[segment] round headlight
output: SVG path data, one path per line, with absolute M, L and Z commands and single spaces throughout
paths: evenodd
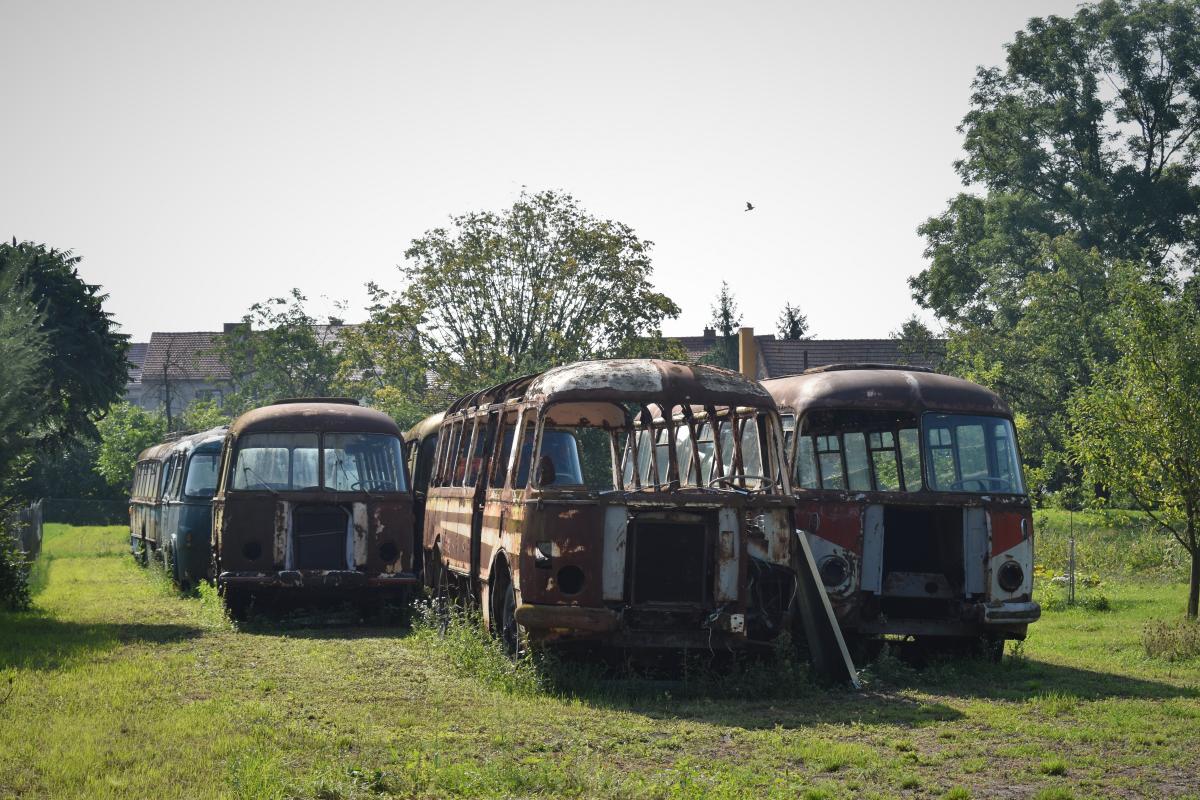
M 851 570 L 848 563 L 842 556 L 829 556 L 820 563 L 819 571 L 822 581 L 826 587 L 832 588 L 843 585 L 849 576 Z
M 582 590 L 584 583 L 584 573 L 578 566 L 569 565 L 560 569 L 557 574 L 557 583 L 559 592 L 565 595 L 573 595 L 578 593 Z
M 1008 592 L 1014 592 L 1019 589 L 1023 582 L 1024 578 L 1024 573 L 1022 567 L 1015 561 L 1007 561 L 999 567 L 997 575 L 997 580 L 1001 588 Z

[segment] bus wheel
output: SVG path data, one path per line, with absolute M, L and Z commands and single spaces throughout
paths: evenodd
M 230 617 L 233 621 L 241 622 L 247 619 L 252 597 L 246 590 L 231 587 L 226 585 L 224 589 L 224 603 Z
M 431 593 L 432 607 L 437 628 L 439 635 L 444 636 L 448 629 L 451 615 L 450 606 L 449 576 L 447 567 L 441 556 L 439 547 L 433 548 L 429 566 L 432 571 L 431 580 Z
M 493 586 L 493 618 L 497 623 L 497 631 L 506 654 L 514 661 L 519 660 L 525 654 L 527 647 L 525 632 L 516 620 L 515 613 L 519 603 L 519 597 L 509 570 L 505 567 L 500 569 L 497 579 Z

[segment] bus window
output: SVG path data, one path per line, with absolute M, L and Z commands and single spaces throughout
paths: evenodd
M 905 428 L 898 432 L 901 460 L 904 476 L 904 487 L 906 491 L 912 492 L 920 491 L 923 487 L 923 481 L 919 448 L 919 436 L 916 428 Z
M 848 488 L 853 491 L 866 491 L 871 489 L 871 480 L 867 460 L 867 448 L 864 434 L 860 432 L 846 433 L 843 438 L 846 463 Z
M 818 482 L 812 436 L 802 436 L 797 439 L 796 462 L 796 468 L 795 472 L 797 484 L 802 488 L 815 489 L 819 486 Z
M 820 470 L 822 489 L 845 489 L 841 452 L 840 438 L 836 435 L 815 436 L 815 444 Z

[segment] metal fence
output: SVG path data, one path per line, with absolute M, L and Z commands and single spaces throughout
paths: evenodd
M 16 512 L 14 519 L 14 535 L 19 545 L 29 560 L 35 559 L 40 552 L 43 533 L 43 501 L 40 500 L 31 505 L 20 509 Z

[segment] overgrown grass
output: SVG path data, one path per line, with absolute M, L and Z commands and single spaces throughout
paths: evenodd
M 1103 580 L 1112 610 L 1102 613 L 1078 607 L 1048 612 L 1018 654 L 997 665 L 979 661 L 940 661 L 920 670 L 885 660 L 864 692 L 828 691 L 811 685 L 802 669 L 781 661 L 688 664 L 687 680 L 666 681 L 645 668 L 552 660 L 513 665 L 469 620 L 460 620 L 443 639 L 430 627 L 255 625 L 240 630 L 229 624 L 210 590 L 185 598 L 127 557 L 123 529 L 48 529 L 33 612 L 0 614 L 0 698 L 11 676 L 14 694 L 0 706 L 0 798 L 372 798 L 493 797 L 736 798 L 1197 796 L 1200 786 L 1200 659 L 1166 660 L 1146 656 L 1142 633 L 1153 621 L 1181 619 L 1185 594 L 1179 583 Z
M 1158 580 L 1182 581 L 1187 580 L 1190 558 L 1185 549 L 1169 534 L 1159 529 L 1144 513 L 1122 510 L 1068 512 L 1057 509 L 1043 509 L 1034 512 L 1035 556 L 1038 564 L 1050 574 L 1059 575 L 1066 572 L 1069 559 L 1069 541 L 1073 529 L 1076 540 L 1076 569 L 1078 575 L 1091 576 L 1095 575 Z

